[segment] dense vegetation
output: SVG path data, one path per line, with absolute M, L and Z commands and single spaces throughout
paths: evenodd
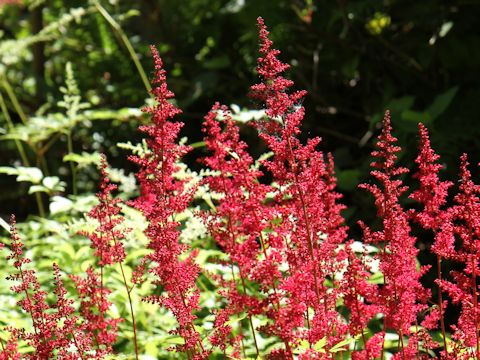
M 228 356 L 329 357 L 438 356 L 447 346 L 455 357 L 478 358 L 477 271 L 477 191 L 463 157 L 458 177 L 459 155 L 468 150 L 470 163 L 478 164 L 478 128 L 474 109 L 480 86 L 473 74 L 479 59 L 479 35 L 473 32 L 476 4 L 465 2 L 324 2 L 302 1 L 254 2 L 232 1 L 143 2 L 5 1 L 0 6 L 0 149 L 2 153 L 0 202 L 7 247 L 16 263 L 1 262 L 0 271 L 23 283 L 46 309 L 20 304 L 31 317 L 28 321 L 9 293 L 11 282 L 1 276 L 0 325 L 33 328 L 32 338 L 11 329 L 0 334 L 5 345 L 10 333 L 20 340 L 21 352 L 36 349 L 37 358 L 72 356 L 66 346 L 78 333 L 77 351 L 88 355 L 94 334 L 98 358 L 110 352 L 165 357 L 168 347 L 175 347 L 179 356 Z M 58 342 L 49 349 L 39 335 L 49 330 L 35 320 L 45 310 L 52 322 L 74 319 L 64 339 L 65 327 L 49 335 Z M 257 65 L 258 32 L 254 24 L 260 14 L 272 25 L 270 36 L 290 66 L 278 62 L 265 33 L 260 32 L 262 61 Z M 99 295 L 103 301 L 109 290 L 109 311 L 90 310 Z M 32 259 L 37 275 L 20 279 L 27 258 Z M 377 143 L 374 177 L 383 185 L 376 187 L 367 173 Z M 152 283 L 140 280 L 144 265 L 157 280 Z M 78 300 L 70 304 L 83 310 L 74 315 L 63 290 Z M 19 223 L 12 229 L 5 223 L 13 212 Z M 356 188 L 361 183 L 375 195 L 375 207 L 367 192 Z M 154 43 L 155 70 L 151 71 L 150 43 Z M 166 88 L 163 68 L 168 69 L 168 86 L 176 95 L 174 99 Z M 178 136 L 177 108 L 185 125 Z M 419 121 L 430 129 L 420 128 L 420 154 L 417 150 Z M 442 166 L 430 148 L 430 140 L 441 156 Z M 404 151 L 398 153 L 391 125 Z M 437 307 L 444 299 L 448 303 L 445 314 Z M 180 303 L 196 310 L 197 321 Z M 263 82 L 248 90 L 259 74 Z M 459 185 L 439 180 L 461 178 Z M 231 106 L 216 105 L 209 109 L 217 99 Z M 150 117 L 138 110 L 146 104 Z M 324 156 L 320 150 L 332 151 L 333 157 Z M 151 140 L 144 141 L 139 125 Z M 254 248 L 270 250 L 256 255 Z M 197 250 L 187 256 L 186 246 Z M 380 269 L 367 264 L 380 261 Z M 54 262 L 55 282 L 50 281 Z M 102 191 L 95 198 L 99 181 Z M 359 240 L 370 245 L 363 249 Z

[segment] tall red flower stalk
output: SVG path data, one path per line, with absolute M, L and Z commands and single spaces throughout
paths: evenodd
M 425 229 L 433 231 L 436 240 L 439 235 L 441 228 L 450 222 L 450 214 L 449 207 L 445 208 L 449 188 L 454 184 L 449 181 L 441 181 L 439 177 L 439 172 L 443 167 L 438 162 L 440 158 L 431 147 L 428 130 L 424 125 L 420 123 L 419 128 L 420 141 L 419 146 L 419 153 L 415 161 L 418 166 L 418 171 L 412 176 L 419 181 L 419 188 L 410 195 L 411 198 L 423 205 L 420 211 L 413 211 L 413 219 Z M 444 314 L 446 303 L 443 299 L 442 290 L 439 286 L 438 293 L 438 308 L 440 316 L 440 322 L 445 354 L 449 353 L 448 352 Z M 437 244 L 432 247 L 433 252 L 437 255 L 437 278 L 440 283 L 442 280 L 442 275 L 441 266 L 444 255 L 442 250 L 437 245 L 441 242 L 441 238 Z
M 0 360 L 16 360 L 20 359 L 20 354 L 18 351 L 18 343 L 17 339 L 13 336 L 10 336 L 6 343 L 0 338 L 0 347 L 1 345 L 0 354 Z M 2 243 L 0 243 L 0 250 L 6 246 Z
M 11 223 L 11 235 L 10 254 L 6 260 L 12 260 L 16 272 L 6 278 L 17 283 L 11 287 L 12 291 L 24 297 L 17 304 L 26 312 L 30 314 L 34 332 L 28 332 L 24 329 L 9 328 L 14 339 L 20 339 L 25 341 L 34 348 L 34 353 L 26 355 L 30 359 L 45 359 L 52 358 L 57 355 L 66 358 L 79 358 L 83 360 L 88 358 L 101 358 L 102 354 L 93 351 L 92 340 L 89 333 L 85 331 L 85 328 L 78 317 L 74 315 L 73 300 L 66 298 L 66 291 L 63 284 L 58 266 L 53 263 L 54 275 L 54 292 L 57 301 L 51 306 L 46 301 L 47 293 L 42 290 L 35 271 L 27 268 L 30 260 L 24 256 L 24 245 L 19 236 L 16 229 L 15 218 L 12 214 Z M 9 352 L 14 351 L 11 343 Z
M 396 166 L 397 154 L 402 149 L 394 143 L 398 141 L 391 133 L 392 129 L 389 111 L 384 115 L 382 131 L 378 138 L 377 149 L 371 153 L 375 160 L 370 164 L 373 169 L 370 174 L 377 180 L 378 184 L 363 184 L 359 187 L 365 189 L 373 194 L 377 211 L 377 216 L 382 220 L 382 229 L 374 232 L 368 227 L 361 223 L 364 230 L 364 242 L 375 244 L 381 248 L 380 257 L 380 269 L 384 276 L 384 285 L 379 291 L 379 305 L 384 317 L 384 333 L 389 329 L 394 330 L 399 336 L 401 354 L 396 354 L 395 358 L 413 358 L 417 351 L 416 337 L 411 337 L 407 347 L 403 344 L 403 337 L 411 334 L 410 328 L 416 323 L 418 314 L 427 308 L 425 304 L 429 297 L 429 291 L 423 288 L 419 280 L 425 269 L 418 271 L 416 265 L 416 258 L 418 251 L 415 246 L 416 238 L 411 235 L 408 215 L 399 202 L 399 198 L 407 189 L 399 177 L 407 173 L 408 169 Z
M 102 283 L 100 274 L 91 267 L 86 270 L 86 274 L 85 278 L 74 275 L 69 275 L 74 284 L 80 301 L 80 314 L 83 320 L 83 326 L 86 332 L 93 338 L 96 348 L 96 352 L 99 356 L 108 354 L 113 352 L 112 346 L 117 340 L 118 323 L 124 320 L 119 318 L 111 318 L 106 314 L 112 304 L 107 298 L 111 291 Z
M 480 260 L 480 186 L 474 183 L 468 167 L 467 155 L 461 155 L 460 177 L 460 183 L 457 195 L 454 198 L 456 204 L 451 209 L 451 220 L 443 225 L 434 245 L 437 252 L 442 254 L 446 258 L 454 260 L 464 265 L 463 271 L 451 271 L 452 281 L 439 280 L 441 288 L 448 293 L 453 303 L 461 305 L 461 310 L 457 325 L 452 326 L 454 333 L 452 337 L 458 342 L 454 350 L 458 357 L 471 358 L 480 359 L 480 309 L 478 295 L 479 290 L 478 279 L 480 272 L 479 266 Z
M 21 355 L 18 351 L 18 343 L 16 338 L 12 336 L 7 340 L 6 345 L 1 338 L 0 341 L 1 348 L 0 353 L 0 360 L 19 360 L 21 359 Z
M 304 314 L 307 329 L 305 337 L 310 344 L 314 344 L 325 336 L 328 340 L 327 348 L 340 340 L 347 329 L 335 310 L 338 288 L 329 289 L 325 284 L 327 279 L 332 279 L 339 265 L 336 259 L 336 248 L 346 239 L 346 231 L 340 211 L 344 208 L 336 202 L 341 196 L 334 191 L 336 182 L 333 171 L 333 162 L 331 158 L 326 162 L 322 153 L 316 150 L 321 139 L 317 138 L 310 139 L 305 146 L 299 141 L 300 126 L 304 116 L 304 109 L 301 104 L 305 91 L 288 91 L 294 83 L 280 75 L 290 67 L 277 59 L 279 51 L 272 48 L 272 41 L 268 38 L 269 34 L 262 18 L 258 18 L 261 56 L 258 60 L 257 70 L 263 82 L 251 87 L 252 95 L 265 104 L 267 120 L 259 121 L 256 126 L 260 129 L 260 136 L 274 154 L 273 160 L 264 162 L 265 167 L 270 171 L 279 187 L 275 198 L 281 223 L 276 229 L 283 238 L 287 246 L 285 256 L 289 269 L 289 276 L 278 286 L 289 293 L 289 307 Z M 309 319 L 309 308 L 314 310 L 313 318 Z M 299 326 L 296 322 L 291 321 L 292 326 Z
M 103 296 L 108 294 L 108 290 L 104 288 L 104 270 L 106 266 L 110 266 L 118 263 L 127 295 L 128 299 L 132 324 L 135 355 L 137 360 L 139 354 L 137 338 L 137 329 L 131 294 L 133 287 L 128 284 L 123 266 L 126 254 L 122 241 L 127 230 L 121 227 L 124 219 L 120 214 L 122 201 L 118 198 L 113 198 L 112 192 L 116 190 L 117 186 L 111 183 L 107 171 L 107 161 L 105 156 L 102 156 L 101 163 L 101 173 L 100 190 L 97 194 L 98 204 L 89 212 L 88 216 L 92 219 L 98 221 L 98 225 L 94 232 L 88 233 L 83 233 L 90 238 L 100 269 L 100 289 L 95 289 L 97 282 L 97 277 L 91 268 L 87 274 L 87 279 L 83 282 L 77 277 L 75 277 L 81 296 L 89 298 L 90 302 L 83 301 L 83 304 L 88 308 L 84 310 L 88 314 L 92 307 L 97 308 L 100 312 L 101 317 L 96 320 L 103 325 L 103 331 L 109 331 L 109 337 L 99 336 L 108 340 L 104 345 L 110 347 L 116 339 L 115 335 L 117 326 L 115 321 L 106 321 L 105 316 L 105 312 L 109 307 L 107 300 Z M 100 294 L 100 299 L 95 295 Z M 95 301 L 100 301 L 96 305 Z M 93 326 L 96 322 L 91 322 Z
M 205 181 L 209 186 L 210 190 L 222 195 L 214 212 L 210 212 L 207 217 L 207 224 L 212 235 L 224 252 L 229 255 L 231 266 L 237 266 L 239 270 L 240 284 L 243 289 L 243 294 L 239 294 L 235 285 L 229 286 L 230 291 L 226 293 L 234 313 L 247 311 L 258 356 L 258 351 L 252 319 L 253 314 L 264 313 L 272 319 L 279 319 L 280 293 L 276 284 L 283 277 L 277 265 L 282 261 L 283 242 L 271 241 L 273 239 L 265 232 L 271 225 L 275 215 L 266 203 L 267 192 L 272 191 L 271 186 L 260 183 L 262 172 L 255 168 L 252 157 L 247 153 L 247 144 L 240 140 L 239 129 L 232 119 L 226 107 L 216 104 L 205 118 L 204 127 L 206 147 L 213 153 L 203 160 L 208 167 L 217 172 L 217 175 L 207 177 Z M 259 285 L 261 294 L 247 295 L 245 282 L 253 282 Z M 290 352 L 287 334 L 282 334 L 286 347 Z M 216 117 L 222 117 L 222 122 L 218 121 Z
M 178 345 L 176 349 L 196 359 L 207 358 L 208 353 L 204 350 L 200 336 L 194 325 L 195 316 L 193 312 L 199 308 L 199 292 L 195 282 L 199 269 L 194 261 L 195 251 L 184 257 L 188 246 L 179 242 L 179 223 L 174 219 L 174 215 L 186 209 L 193 196 L 193 190 L 186 190 L 185 180 L 180 180 L 175 177 L 178 159 L 189 151 L 189 147 L 177 144 L 176 140 L 183 123 L 172 121 L 173 117 L 182 112 L 169 101 L 175 95 L 167 88 L 166 75 L 162 61 L 156 48 L 151 46 L 155 67 L 152 93 L 156 99 L 156 104 L 143 110 L 152 116 L 152 124 L 139 127 L 149 136 L 147 143 L 150 151 L 144 156 L 131 156 L 131 160 L 140 166 L 137 176 L 141 187 L 141 196 L 132 204 L 144 214 L 149 223 L 146 232 L 150 241 L 148 247 L 153 251 L 144 257 L 141 269 L 146 268 L 154 277 L 153 281 L 161 290 L 163 294 L 147 296 L 145 300 L 165 307 L 173 313 L 180 325 L 176 331 L 186 342 L 182 345 Z
M 352 352 L 352 360 L 368 360 L 380 356 L 381 345 L 378 343 L 384 338 L 373 337 L 367 340 L 365 332 L 369 321 L 374 318 L 375 315 L 381 311 L 377 304 L 378 290 L 376 286 L 368 281 L 371 274 L 368 270 L 368 265 L 363 254 L 366 253 L 366 249 L 362 249 L 362 253 L 359 257 L 353 250 L 353 241 L 348 241 L 342 254 L 346 258 L 347 264 L 340 286 L 345 305 L 350 311 L 350 316 L 348 325 L 350 334 L 354 336 L 361 336 L 363 344 L 363 349 Z

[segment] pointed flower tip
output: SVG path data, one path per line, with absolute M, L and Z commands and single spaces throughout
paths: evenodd
M 384 114 L 383 122 L 384 126 L 386 125 L 390 125 L 391 121 L 391 117 L 390 110 L 386 110 Z
M 100 155 L 100 164 L 101 168 L 106 168 L 108 165 L 107 158 L 106 154 L 102 153 Z
M 150 49 L 152 56 L 154 60 L 154 64 L 155 70 L 159 71 L 162 70 L 163 66 L 163 62 L 158 51 L 158 50 L 154 44 L 150 45 Z
M 261 53 L 266 54 L 271 50 L 272 42 L 269 38 L 269 32 L 263 18 L 258 16 L 257 20 L 257 24 L 259 32 L 259 36 L 261 48 Z
M 463 153 L 460 157 L 461 166 L 462 170 L 464 170 L 468 171 L 468 167 L 470 164 L 468 160 L 468 156 L 467 153 Z
M 418 125 L 418 129 L 421 143 L 426 143 L 424 142 L 429 141 L 429 135 L 428 130 L 423 123 L 419 122 Z

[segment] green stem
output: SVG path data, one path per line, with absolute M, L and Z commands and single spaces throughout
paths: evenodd
M 4 76 L 2 79 L 2 84 L 15 109 L 15 110 L 19 116 L 23 124 L 26 125 L 28 121 L 28 119 L 20 104 L 16 95 L 6 77 Z
M 147 76 L 132 45 L 130 41 L 118 22 L 111 16 L 108 12 L 98 1 L 94 1 L 94 4 L 99 13 L 101 14 L 114 30 L 120 38 L 124 45 L 127 49 L 131 58 L 134 63 L 141 78 L 147 91 L 150 93 L 151 87 Z
M 443 342 L 444 346 L 445 354 L 448 354 L 448 348 L 446 334 L 446 330 L 444 318 L 443 304 L 442 289 L 440 285 L 438 287 L 438 305 L 440 309 L 440 313 L 441 315 L 440 320 L 442 335 Z M 442 279 L 441 262 L 441 258 L 438 254 L 437 257 L 437 276 L 441 284 Z
M 72 174 L 72 179 L 73 195 L 77 195 L 77 173 L 75 165 L 73 161 L 70 161 L 71 172 Z M 71 130 L 69 130 L 67 134 L 67 144 L 68 152 L 69 154 L 73 154 L 73 146 Z
M 14 126 L 4 99 L 0 92 L 0 106 L 3 113 L 9 129 L 11 131 L 13 130 Z M 27 156 L 24 148 L 20 140 L 16 139 L 14 141 L 24 166 L 29 167 L 30 163 Z M 40 193 L 36 192 L 35 195 L 40 217 L 45 217 L 45 211 Z
M 131 289 L 129 289 L 124 270 L 121 262 L 119 263 L 123 280 L 127 293 L 129 304 L 132 323 L 134 339 L 135 356 L 136 360 L 140 359 L 139 358 L 139 354 L 137 336 L 137 328 L 134 310 L 133 308 L 133 304 L 131 296 Z
M 3 97 L 1 93 L 0 94 L 0 105 L 9 129 L 11 132 L 14 128 L 14 125 L 11 118 L 7 107 Z M 22 144 L 19 139 L 14 139 L 18 151 L 22 160 L 22 162 L 26 167 L 30 166 L 30 163 L 27 156 Z

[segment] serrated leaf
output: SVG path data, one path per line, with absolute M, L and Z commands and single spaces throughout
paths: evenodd
M 101 161 L 101 156 L 98 152 L 92 153 L 83 152 L 80 154 L 74 153 L 70 153 L 64 156 L 63 159 L 64 162 L 70 161 L 75 163 L 82 167 L 93 164 L 95 165 L 99 165 Z
M 4 173 L 8 175 L 17 175 L 17 181 L 23 181 L 30 182 L 35 184 L 39 184 L 43 178 L 43 174 L 41 170 L 35 167 L 27 167 L 20 166 L 16 167 L 0 167 L 0 173 Z

